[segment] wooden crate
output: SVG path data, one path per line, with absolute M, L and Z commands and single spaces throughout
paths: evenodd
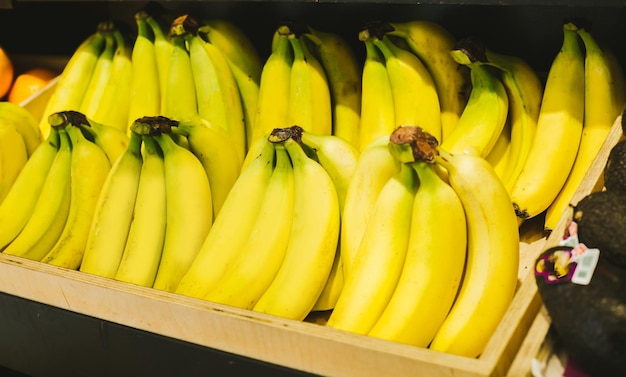
M 533 354 L 542 342 L 547 330 L 546 322 L 537 321 L 542 305 L 532 273 L 534 260 L 547 245 L 557 244 L 563 229 L 558 227 L 548 238 L 543 234 L 542 219 L 538 218 L 525 223 L 521 228 L 519 285 L 509 308 L 481 356 L 475 359 L 448 354 L 336 330 L 319 324 L 313 316 L 303 322 L 288 320 L 112 280 L 7 255 L 0 253 L 0 291 L 45 304 L 188 342 L 319 375 L 372 377 L 389 376 L 467 377 L 486 376 L 505 376 L 511 367 L 511 376 L 521 376 L 527 374 Z M 621 118 L 617 118 L 610 134 L 575 197 L 574 202 L 583 195 L 597 188 L 609 150 L 621 136 Z M 45 92 L 32 104 L 34 112 L 41 111 L 40 102 L 50 91 Z

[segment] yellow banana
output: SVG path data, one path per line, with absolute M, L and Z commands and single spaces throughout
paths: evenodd
M 394 291 L 404 264 L 411 227 L 412 210 L 418 182 L 416 172 L 407 164 L 402 164 L 399 172 L 387 181 L 378 195 L 358 249 L 349 277 L 345 279 L 343 289 L 326 325 L 342 330 L 362 334 L 367 334 L 385 309 Z
M 153 135 L 163 152 L 165 171 L 167 224 L 162 255 L 153 287 L 164 291 L 173 292 L 176 288 L 180 280 L 190 267 L 213 223 L 211 191 L 208 178 L 200 161 L 191 151 L 175 143 L 170 134 L 163 128 Z M 163 122 L 160 118 L 157 122 Z
M 359 141 L 358 146 L 360 151 L 363 151 L 368 145 L 380 136 L 389 136 L 395 127 L 394 105 L 392 95 L 391 87 L 385 66 L 384 57 L 367 33 L 360 32 L 358 37 L 364 44 L 366 53 L 362 73 L 361 121 L 359 129 Z
M 225 19 L 209 19 L 200 27 L 199 32 L 203 34 L 209 42 L 216 46 L 225 56 L 230 67 L 240 93 L 245 125 L 246 145 L 250 145 L 252 141 L 252 132 L 257 106 L 261 76 L 263 65 L 260 55 L 253 43 L 238 25 Z
M 96 62 L 87 87 L 86 88 L 80 106 L 75 109 L 69 109 L 78 111 L 89 117 L 94 117 L 98 108 L 101 104 L 102 96 L 104 92 L 112 73 L 113 62 L 113 58 L 115 54 L 116 46 L 116 41 L 113 32 L 116 26 L 112 21 L 103 21 L 98 26 L 98 30 L 104 34 L 105 38 L 105 44 Z
M 190 150 L 201 162 L 207 174 L 211 188 L 213 211 L 213 218 L 215 218 L 223 206 L 224 202 L 240 173 L 242 165 L 242 158 L 234 144 L 233 140 L 224 129 L 198 117 L 195 121 L 189 121 L 179 122 L 177 126 L 173 128 L 173 132 L 183 136 L 188 140 Z
M 50 125 L 48 121 L 48 116 L 59 111 L 74 110 L 78 110 L 82 101 L 83 96 L 91 77 L 96 63 L 105 43 L 105 38 L 103 33 L 96 31 L 83 40 L 70 57 L 59 77 L 50 98 L 47 103 L 40 120 L 39 126 L 43 137 L 47 137 L 50 129 Z
M 182 278 L 175 293 L 201 298 L 220 281 L 223 274 L 237 257 L 246 240 L 242 235 L 247 235 L 251 233 L 262 204 L 266 188 L 272 173 L 275 157 L 274 144 L 266 140 L 262 153 L 258 154 L 241 173 L 224 202 L 222 208 L 216 217 L 213 225 L 188 271 Z
M 358 147 L 360 120 L 362 66 L 353 49 L 342 36 L 334 32 L 322 31 L 309 26 L 308 31 L 302 34 L 304 38 L 312 42 L 316 53 L 325 71 L 329 85 L 332 103 L 332 134 L 342 138 Z
M 246 144 L 245 127 L 243 110 L 238 88 L 227 60 L 217 47 L 203 39 L 196 29 L 188 40 L 189 55 L 195 84 L 199 116 L 218 126 L 223 128 L 233 141 L 232 145 L 239 154 L 242 160 L 245 154 Z
M 346 192 L 345 201 L 342 212 L 340 246 L 341 260 L 343 267 L 344 280 L 348 277 L 356 258 L 357 251 L 377 197 L 385 183 L 400 170 L 400 163 L 390 154 L 388 146 L 389 142 L 389 134 L 377 138 L 361 151 L 351 180 Z
M 130 136 L 130 141 L 126 150 L 113 164 L 103 186 L 97 201 L 92 223 L 89 230 L 84 252 L 79 270 L 88 273 L 113 279 L 117 270 L 125 246 L 133 216 L 133 210 L 137 194 L 142 161 L 142 137 L 132 132 Z
M 102 124 L 111 126 L 119 129 L 128 135 L 129 122 L 128 121 L 129 111 L 129 103 L 131 102 L 132 70 L 132 51 L 133 47 L 128 38 L 119 27 L 112 31 L 116 41 L 116 48 L 112 63 L 110 77 L 103 92 L 95 113 L 91 118 Z
M 29 158 L 39 146 L 43 139 L 38 123 L 34 116 L 25 108 L 18 104 L 8 101 L 0 101 L 0 119 L 4 119 L 12 123 L 23 137 L 27 152 Z
M 507 117 L 509 104 L 508 95 L 504 86 L 498 75 L 488 67 L 476 62 L 471 50 L 459 47 L 451 52 L 456 61 L 469 67 L 470 71 L 472 87 L 467 103 L 460 116 L 454 129 L 441 144 L 441 147 L 453 153 L 461 153 L 470 152 L 485 158 L 493 147 L 501 132 L 504 127 Z
M 27 161 L 29 157 L 24 137 L 13 123 L 5 119 L 0 118 L 0 203 L 4 200 Z
M 42 259 L 53 246 L 62 233 L 68 216 L 70 204 L 70 176 L 72 153 L 72 147 L 70 139 L 65 130 L 58 128 L 59 138 L 58 150 L 55 155 L 35 202 L 31 213 L 20 232 L 7 244 L 3 251 L 6 254 L 19 256 L 38 261 Z M 49 135 L 53 137 L 54 132 L 51 128 Z
M 147 14 L 146 21 L 152 31 L 154 39 L 153 41 L 158 72 L 161 98 L 161 109 L 163 110 L 165 106 L 166 90 L 167 92 L 170 59 L 172 52 L 173 46 L 167 33 L 163 29 L 161 25 L 153 15 Z
M 41 262 L 70 269 L 79 269 L 98 200 L 99 195 L 110 171 L 111 165 L 106 155 L 102 149 L 84 136 L 80 128 L 75 126 L 76 122 L 72 118 L 72 112 L 62 112 L 51 115 L 51 124 L 66 124 L 66 129 L 72 144 L 72 155 L 70 181 L 70 205 L 67 220 L 59 238 L 52 248 L 41 260 Z
M 393 43 L 389 36 L 381 36 L 373 36 L 375 44 L 383 54 L 385 59 L 385 64 L 391 87 L 394 110 L 395 126 L 406 125 L 418 125 L 435 137 L 442 141 L 441 111 L 438 94 L 433 80 L 430 73 L 419 57 L 410 51 L 404 49 Z
M 133 217 L 129 227 L 128 237 L 118 267 L 114 277 L 117 280 L 152 288 L 158 268 L 163 248 L 166 226 L 166 195 L 164 161 L 159 146 L 151 136 L 143 136 L 144 152 L 136 198 L 134 205 Z
M 484 158 L 493 166 L 496 173 L 504 183 L 505 179 L 508 174 L 507 167 L 509 166 L 510 160 L 515 157 L 511 157 L 512 138 L 511 129 L 511 122 L 509 118 L 507 118 L 504 127 L 494 145 L 488 154 Z
M 284 260 L 272 282 L 255 304 L 252 310 L 295 320 L 303 320 L 312 309 L 323 289 L 330 273 L 337 247 L 340 225 L 340 214 L 337 196 L 333 183 L 328 174 L 319 163 L 308 157 L 300 144 L 292 138 L 287 138 L 284 143 L 292 162 L 294 171 L 294 212 L 289 240 Z
M 424 63 L 431 74 L 436 87 L 441 108 L 442 137 L 440 141 L 442 143 L 455 127 L 462 112 L 466 105 L 470 88 L 470 76 L 466 67 L 457 63 L 450 55 L 450 51 L 455 47 L 456 40 L 452 34 L 439 23 L 424 19 L 401 22 L 390 22 L 391 30 L 387 34 L 400 37 L 405 40 L 408 46 Z
M 109 125 L 99 123 L 92 119 L 86 117 L 78 118 L 82 115 L 77 112 L 74 116 L 75 125 L 81 128 L 85 135 L 103 150 L 107 156 L 111 165 L 113 165 L 120 155 L 124 153 L 128 146 L 130 138 L 127 133 L 120 129 Z
M 592 34 L 589 30 L 581 26 L 576 30 L 585 45 L 584 102 L 583 126 L 580 143 L 576 157 L 570 172 L 561 190 L 547 209 L 545 217 L 544 226 L 547 230 L 553 230 L 571 203 L 573 196 L 603 144 L 617 117 L 621 112 L 624 104 L 619 97 L 623 97 L 616 85 L 618 79 L 614 78 L 610 62 Z
M 254 149 L 255 143 L 262 146 L 266 141 L 256 141 L 266 137 L 275 128 L 291 126 L 288 119 L 291 68 L 293 60 L 293 54 L 289 38 L 285 35 L 280 34 L 277 29 L 274 34 L 276 42 L 269 56 L 263 66 L 260 82 L 257 104 L 256 114 L 254 120 L 251 140 L 248 144 L 248 149 Z M 257 148 L 254 153 L 258 152 L 259 148 Z
M 0 205 L 0 250 L 4 249 L 7 245 L 13 241 L 28 221 L 41 195 L 40 194 L 59 148 L 59 134 L 57 129 L 52 128 L 48 136 L 33 153 L 29 158 L 4 200 Z
M 127 123 L 131 126 L 134 121 L 145 116 L 158 116 L 161 112 L 161 88 L 155 44 L 155 38 L 147 21 L 149 14 L 144 11 L 138 11 L 134 16 L 137 29 L 137 35 L 133 45 L 131 58 L 132 72 L 131 77 L 130 98 Z M 127 134 L 131 134 L 129 126 Z
M 563 22 L 563 45 L 550 66 L 538 118 L 536 132 L 525 163 L 511 190 L 511 197 L 520 221 L 536 216 L 546 210 L 555 199 L 566 181 L 575 161 L 582 135 L 585 91 L 584 86 L 584 58 L 581 51 L 575 25 L 570 22 Z
M 325 71 L 318 58 L 313 55 L 301 34 L 290 33 L 288 37 L 294 53 L 294 57 L 291 69 L 288 112 L 288 126 L 297 125 L 308 131 L 323 135 L 332 135 L 332 114 L 330 90 Z
M 409 239 L 402 269 L 389 301 L 375 323 L 367 334 L 374 337 L 417 346 L 424 347 L 428 345 L 443 322 L 452 306 L 462 280 L 467 242 L 465 213 L 458 195 L 440 176 L 430 163 L 418 160 L 409 164 L 417 171 L 419 186 L 415 195 L 410 222 Z
M 221 277 L 219 281 L 203 298 L 207 300 L 247 309 L 252 309 L 263 293 L 272 282 L 283 261 L 288 244 L 294 211 L 294 175 L 291 161 L 284 147 L 278 143 L 276 147 L 276 163 L 271 177 L 267 185 L 261 206 L 253 228 L 249 235 L 242 235 L 246 240 L 238 255 Z

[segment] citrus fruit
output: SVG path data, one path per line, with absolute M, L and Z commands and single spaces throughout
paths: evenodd
M 44 68 L 34 68 L 18 75 L 15 80 L 9 92 L 8 101 L 19 104 L 27 98 L 40 90 L 53 79 L 56 75 L 54 71 Z
M 13 62 L 4 49 L 0 46 L 0 98 L 4 97 L 8 93 L 14 78 L 14 69 Z

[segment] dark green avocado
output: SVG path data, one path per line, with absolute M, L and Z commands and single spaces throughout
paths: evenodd
M 626 140 L 622 140 L 614 145 L 609 154 L 604 170 L 604 185 L 607 191 L 617 191 L 626 194 Z
M 551 319 L 552 325 L 569 357 L 573 360 L 589 375 L 595 377 L 626 377 L 626 269 L 616 266 L 604 257 L 601 253 L 588 285 L 577 284 L 571 281 L 572 272 L 575 268 L 567 254 L 572 247 L 564 247 L 548 249 L 537 259 L 535 274 L 538 290 Z

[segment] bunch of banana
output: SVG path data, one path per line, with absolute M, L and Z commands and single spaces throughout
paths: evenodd
M 81 262 L 91 222 L 95 212 L 97 199 L 111 167 L 110 159 L 105 150 L 96 143 L 91 134 L 83 131 L 89 122 L 83 113 L 72 111 L 56 112 L 49 116 L 50 132 L 45 141 L 35 150 L 22 170 L 0 210 L 3 225 L 2 238 L 2 252 L 35 260 L 71 269 L 77 269 Z
M 311 151 L 303 142 L 306 131 L 297 126 L 273 129 L 265 140 L 262 150 L 243 169 L 191 266 L 178 285 L 176 293 L 302 321 L 313 308 L 327 283 L 336 253 L 339 236 L 340 207 L 335 182 L 349 180 L 350 168 L 336 168 L 344 162 L 337 159 L 333 176 L 323 167 L 321 161 L 338 156 L 345 157 L 344 146 L 352 146 L 347 141 L 332 135 L 326 135 L 334 144 L 338 139 L 340 147 L 318 140 L 319 149 Z M 308 140 L 323 137 L 320 135 L 311 135 Z
M 0 204 L 4 200 L 27 161 L 42 142 L 42 138 L 37 121 L 30 112 L 18 104 L 3 100 L 0 104 Z

